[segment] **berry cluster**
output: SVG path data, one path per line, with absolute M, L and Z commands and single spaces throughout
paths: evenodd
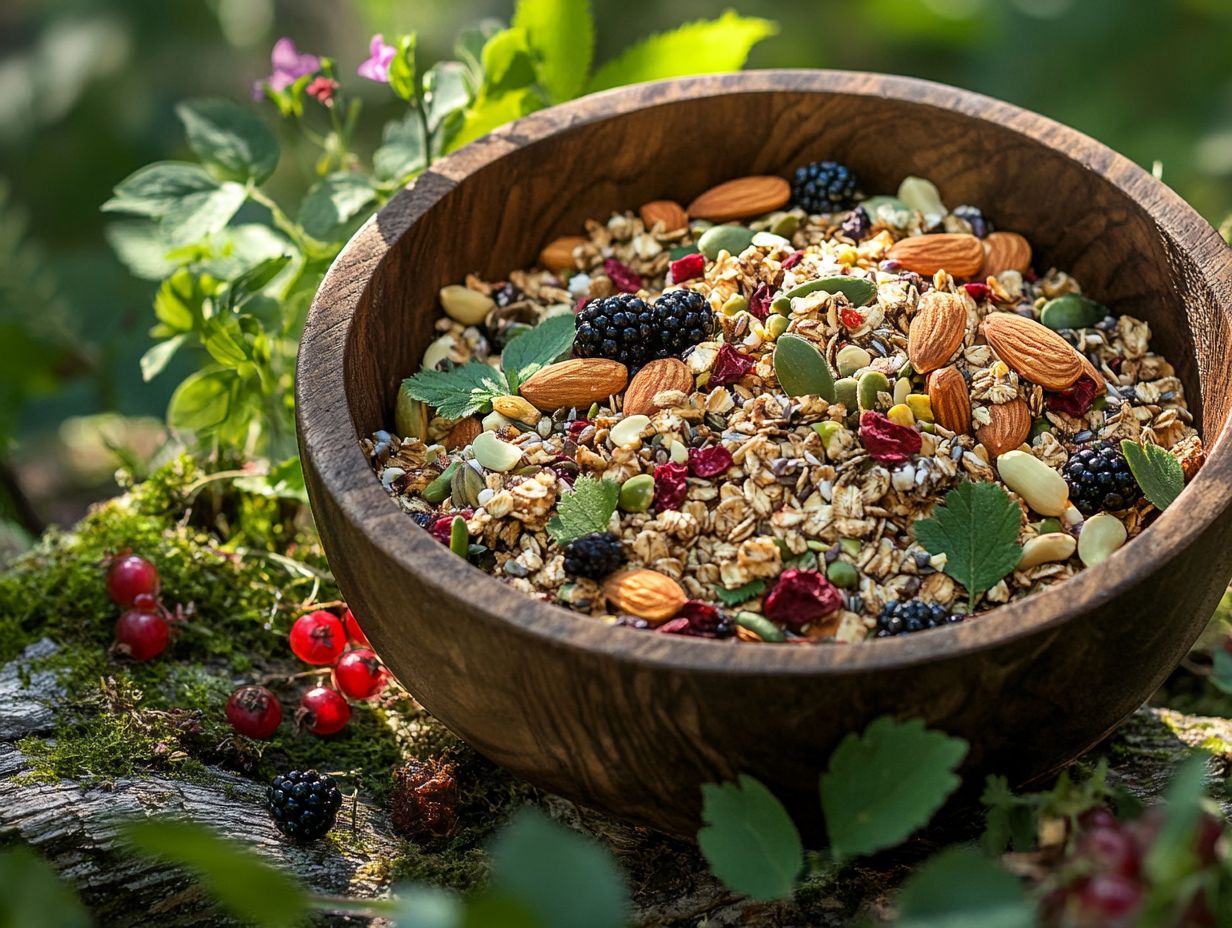
M 106 583 L 109 595 L 113 602 L 123 610 L 116 623 L 113 652 L 139 662 L 148 661 L 162 654 L 170 640 L 170 616 L 160 599 L 160 578 L 156 566 L 144 558 L 127 552 L 113 559 L 107 568 Z
M 267 790 L 267 803 L 276 826 L 285 835 L 295 841 L 310 841 L 324 836 L 334 824 L 342 801 L 342 795 L 331 776 L 318 774 L 315 770 L 302 771 L 290 771 L 275 777 Z
M 938 604 L 927 604 L 920 600 L 914 599 L 906 601 L 888 602 L 883 608 L 877 622 L 876 638 L 891 637 L 963 621 L 964 616 L 960 614 L 950 614 L 945 607 Z
M 590 301 L 576 316 L 577 333 L 574 348 L 578 357 L 602 357 L 618 361 L 635 370 L 652 360 L 678 356 L 686 349 L 708 338 L 714 326 L 714 315 L 702 294 L 691 290 L 674 290 L 663 294 L 650 305 L 634 294 L 619 294 Z
M 858 189 L 857 179 L 850 169 L 838 162 L 823 160 L 797 168 L 791 182 L 792 198 L 795 204 L 812 214 L 832 213 L 850 209 L 854 204 Z
M 567 545 L 564 550 L 564 570 L 570 575 L 600 580 L 624 566 L 627 558 L 622 544 L 618 538 L 609 532 L 596 532 L 581 537 Z
M 1063 476 L 1069 488 L 1071 500 L 1082 514 L 1089 516 L 1101 511 L 1121 511 L 1131 506 L 1141 497 L 1141 490 L 1129 467 L 1127 460 L 1117 444 L 1111 441 L 1104 441 L 1081 447 L 1073 453 L 1063 468 Z

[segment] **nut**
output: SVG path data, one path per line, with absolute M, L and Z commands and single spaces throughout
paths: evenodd
M 589 406 L 623 390 L 628 380 L 627 368 L 619 362 L 600 358 L 585 358 L 561 361 L 541 369 L 521 385 L 520 394 L 541 411 L 549 412 L 561 408 Z
M 473 417 L 467 417 L 457 422 L 443 438 L 442 443 L 447 450 L 454 450 L 465 447 L 470 444 L 483 430 L 479 420 Z
M 971 421 L 971 405 L 969 389 L 965 379 L 955 367 L 949 366 L 933 371 L 927 378 L 928 396 L 934 420 L 945 428 L 957 434 L 969 434 Z
M 481 324 L 487 315 L 497 305 L 491 297 L 462 285 L 448 285 L 439 290 L 439 298 L 445 312 L 449 317 L 466 326 Z
M 662 223 L 664 232 L 670 233 L 687 228 L 688 216 L 682 206 L 671 200 L 656 200 L 644 204 L 639 211 L 639 215 L 646 229 L 651 231 L 657 223 Z
M 1053 532 L 1037 536 L 1024 543 L 1022 555 L 1015 569 L 1026 570 L 1047 563 L 1067 560 L 1074 552 L 1077 546 L 1077 541 L 1073 536 L 1065 532 Z
M 609 577 L 603 584 L 603 594 L 611 606 L 620 611 L 658 624 L 673 616 L 683 606 L 687 599 L 685 592 L 677 582 L 668 576 L 649 569 L 633 569 L 619 572 Z
M 1063 478 L 1057 472 L 1029 453 L 1017 450 L 1012 450 L 998 456 L 996 460 L 998 472 L 1006 486 L 1019 495 L 1033 511 L 1046 516 L 1060 516 L 1068 507 L 1068 488 Z
M 626 416 L 655 413 L 659 408 L 653 400 L 656 395 L 665 391 L 679 391 L 687 394 L 692 392 L 694 384 L 693 379 L 686 364 L 677 358 L 665 358 L 652 361 L 644 366 L 632 379 L 625 392 L 622 410 Z
M 528 400 L 520 396 L 502 396 L 492 400 L 493 410 L 512 420 L 518 421 L 531 426 L 537 425 L 542 415 Z
M 471 445 L 476 461 L 486 469 L 498 472 L 505 472 L 514 468 L 522 458 L 522 452 L 520 448 L 502 440 L 493 431 L 484 431 L 475 437 Z
M 577 269 L 577 265 L 572 254 L 576 248 L 589 243 L 589 239 L 582 236 L 563 236 L 554 240 L 542 249 L 539 256 L 539 263 L 549 270 L 561 276 L 573 274 Z
M 735 179 L 711 188 L 694 199 L 687 208 L 689 217 L 722 223 L 758 215 L 779 209 L 787 204 L 791 195 L 789 182 L 777 176 L 757 175 Z
M 1009 312 L 994 312 L 987 316 L 980 327 L 988 344 L 998 357 L 1021 376 L 1050 390 L 1063 390 L 1073 385 L 1083 373 L 1083 366 L 1079 356 L 1064 338 L 1035 320 Z
M 1007 403 L 994 405 L 986 408 L 991 421 L 986 425 L 977 426 L 976 437 L 985 446 L 991 458 L 996 458 L 1013 449 L 1017 448 L 1026 441 L 1030 433 L 1032 421 L 1029 409 L 1025 401 L 1020 398 L 1016 398 Z
M 634 449 L 641 447 L 641 436 L 651 427 L 651 421 L 647 415 L 632 415 L 624 418 L 610 429 L 609 436 L 612 442 L 617 448 Z
M 958 350 L 966 332 L 967 313 L 963 300 L 955 294 L 931 289 L 920 298 L 918 309 L 909 326 L 908 343 L 908 356 L 915 371 L 921 374 L 926 374 L 946 364 Z
M 1081 529 L 1077 545 L 1079 557 L 1085 566 L 1090 567 L 1103 561 L 1125 544 L 1127 537 L 1127 530 L 1121 521 L 1115 516 L 1105 512 L 1101 512 L 1086 520 Z
M 977 274 L 984 262 L 984 250 L 982 242 L 973 235 L 960 233 L 939 233 L 906 237 L 890 247 L 887 257 L 908 270 L 930 276 L 943 269 L 956 277 L 971 277 Z
M 1015 232 L 1003 231 L 996 231 L 987 234 L 983 245 L 985 254 L 983 267 L 980 273 L 984 276 L 995 276 L 1007 270 L 1013 270 L 1024 274 L 1030 267 L 1032 252 L 1030 245 L 1024 237 Z

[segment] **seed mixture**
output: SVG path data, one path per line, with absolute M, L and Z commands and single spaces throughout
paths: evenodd
M 791 180 L 761 175 L 728 181 L 683 206 L 665 199 L 586 225 L 585 234 L 548 242 L 536 266 L 495 282 L 474 277 L 442 289 L 438 335 L 399 392 L 395 427 L 361 442 L 383 486 L 416 523 L 462 556 L 513 586 L 596 620 L 664 633 L 755 642 L 853 642 L 947 625 L 1066 579 L 1107 557 L 1138 533 L 1201 464 L 1203 451 L 1172 364 L 1150 350 L 1149 325 L 1088 299 L 1075 278 L 1055 268 L 1036 274 L 1028 241 L 969 204 L 947 209 L 932 182 L 908 176 L 894 196 L 864 196 L 848 167 L 824 160 L 799 168 Z M 948 550 L 934 517 L 1008 536 L 990 544 L 978 580 L 961 552 Z

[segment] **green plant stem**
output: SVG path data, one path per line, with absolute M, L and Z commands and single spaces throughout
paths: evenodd
M 270 213 L 272 218 L 279 229 L 288 235 L 302 252 L 308 252 L 308 242 L 305 236 L 274 200 L 253 184 L 249 184 L 247 191 L 249 199 L 265 207 Z

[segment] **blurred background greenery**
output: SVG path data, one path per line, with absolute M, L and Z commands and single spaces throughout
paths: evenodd
M 173 104 L 189 96 L 214 95 L 246 100 L 253 80 L 269 73 L 269 47 L 278 36 L 291 35 L 302 50 L 334 56 L 350 90 L 366 97 L 370 116 L 391 117 L 399 107 L 384 88 L 352 77 L 372 34 L 416 31 L 428 61 L 447 54 L 460 27 L 488 15 L 508 20 L 513 4 L 504 0 L 283 0 L 9 0 L 0 7 L 0 435 L 16 435 L 12 448 L 0 451 L 0 511 L 28 529 L 77 518 L 85 501 L 108 493 L 118 460 L 140 469 L 159 453 L 168 394 L 191 365 L 185 358 L 149 385 L 141 380 L 137 361 L 149 346 L 151 283 L 131 278 L 114 257 L 104 237 L 105 217 L 97 211 L 115 183 L 149 161 L 187 156 Z M 777 20 L 782 32 L 754 49 L 749 67 L 827 67 L 891 72 L 930 78 L 987 93 L 1054 117 L 1100 139 L 1145 166 L 1162 165 L 1162 178 L 1215 224 L 1232 210 L 1232 0 L 738 0 L 738 12 Z M 600 61 L 645 34 L 719 12 L 727 5 L 701 0 L 594 0 Z M 288 158 L 276 178 L 274 192 L 297 196 L 312 178 L 308 160 Z M 365 119 L 375 133 L 384 118 Z

